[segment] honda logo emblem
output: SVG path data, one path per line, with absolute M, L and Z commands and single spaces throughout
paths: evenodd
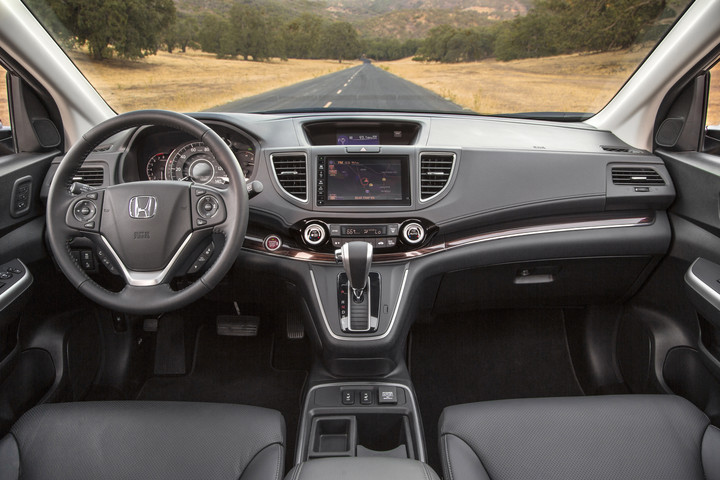
M 136 219 L 146 219 L 151 218 L 156 214 L 157 206 L 157 199 L 153 196 L 135 196 L 130 199 L 129 206 L 129 216 Z

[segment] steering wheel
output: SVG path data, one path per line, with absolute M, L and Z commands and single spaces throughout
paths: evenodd
M 54 176 L 49 190 L 46 220 L 49 245 L 60 268 L 76 289 L 95 302 L 110 309 L 137 314 L 152 314 L 175 310 L 200 298 L 216 286 L 233 265 L 242 246 L 248 222 L 248 196 L 243 172 L 234 155 L 224 141 L 210 128 L 197 120 L 182 114 L 157 110 L 142 110 L 116 116 L 94 127 L 75 143 L 62 160 Z M 77 171 L 89 154 L 106 139 L 125 130 L 147 125 L 166 126 L 190 134 L 207 145 L 229 178 L 229 186 L 224 190 L 182 181 L 143 181 L 126 183 L 73 194 L 69 188 Z M 102 263 L 121 274 L 125 284 L 121 291 L 115 292 L 106 289 L 91 279 L 72 256 L 70 244 L 77 236 L 92 239 Z M 181 290 L 171 289 L 170 282 L 174 277 L 180 275 L 212 234 L 224 235 L 223 246 L 205 272 L 195 281 Z

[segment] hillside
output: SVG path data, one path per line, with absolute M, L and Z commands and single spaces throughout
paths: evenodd
M 532 0 L 285 0 L 281 2 L 276 0 L 245 0 L 264 6 L 280 19 L 289 19 L 304 13 L 311 13 L 331 20 L 346 21 L 354 25 L 362 37 L 423 38 L 431 28 L 439 25 L 448 24 L 458 28 L 465 28 L 484 25 L 500 20 L 510 19 L 526 13 Z M 174 0 L 180 14 L 197 16 L 209 12 L 225 14 L 236 0 Z

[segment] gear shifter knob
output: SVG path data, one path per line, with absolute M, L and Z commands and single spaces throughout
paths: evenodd
M 366 287 L 371 265 L 373 252 L 373 247 L 370 243 L 361 241 L 354 241 L 344 244 L 336 253 L 336 260 L 342 263 L 348 278 L 349 284 L 352 289 L 354 297 L 358 301 L 362 298 L 363 292 Z

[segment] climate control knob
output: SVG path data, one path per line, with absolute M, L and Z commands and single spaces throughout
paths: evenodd
M 402 230 L 402 237 L 405 242 L 409 244 L 419 244 L 424 240 L 425 236 L 425 232 L 423 226 L 416 222 L 412 222 L 405 225 Z
M 314 246 L 319 245 L 324 242 L 326 237 L 326 233 L 325 228 L 321 225 L 316 223 L 312 223 L 306 227 L 303 232 L 303 237 L 306 243 Z

